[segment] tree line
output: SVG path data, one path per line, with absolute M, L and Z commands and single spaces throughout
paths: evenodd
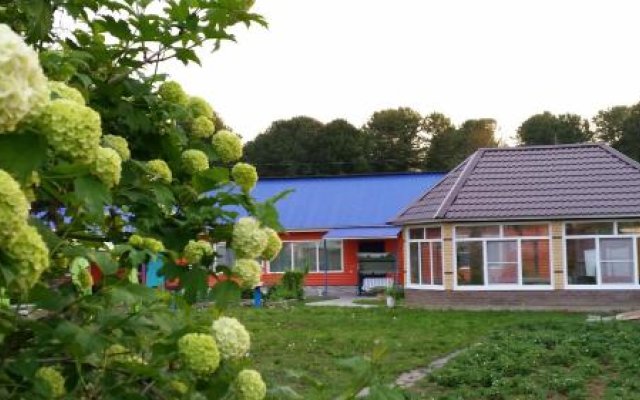
M 257 167 L 261 176 L 299 176 L 420 171 L 449 171 L 479 148 L 505 146 L 496 136 L 497 121 L 490 118 L 470 119 L 457 126 L 444 114 L 435 112 L 424 116 L 411 108 L 401 107 L 374 112 L 366 123 L 359 128 L 343 119 L 336 119 L 326 124 L 305 115 L 273 122 L 267 130 L 245 145 L 245 159 Z M 591 121 L 575 114 L 555 114 L 545 112 L 531 116 L 520 125 L 515 136 L 518 145 L 542 145 L 579 143 L 597 141 L 604 141 L 636 160 L 640 160 L 640 103 L 630 106 L 617 106 L 599 111 Z

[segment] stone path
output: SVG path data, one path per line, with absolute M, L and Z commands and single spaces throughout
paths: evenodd
M 358 304 L 353 302 L 358 298 L 356 297 L 339 297 L 341 298 L 315 302 L 306 303 L 307 306 L 318 306 L 347 307 L 368 308 L 377 307 L 379 306 L 367 304 Z
M 404 389 L 412 387 L 419 381 L 430 375 L 435 371 L 444 367 L 449 361 L 457 356 L 467 349 L 461 349 L 448 354 L 431 362 L 427 367 L 419 368 L 403 373 L 395 379 L 394 385 Z M 356 397 L 360 398 L 368 396 L 369 392 L 369 388 L 365 388 L 360 391 Z

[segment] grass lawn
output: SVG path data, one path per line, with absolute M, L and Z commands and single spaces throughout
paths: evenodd
M 339 360 L 360 355 L 370 354 L 377 345 L 386 345 L 389 353 L 380 373 L 389 383 L 402 372 L 429 364 L 432 360 L 451 352 L 483 341 L 493 332 L 510 332 L 521 323 L 550 324 L 562 322 L 577 323 L 584 320 L 584 316 L 579 314 L 532 312 L 429 311 L 402 308 L 390 309 L 382 307 L 365 309 L 361 308 L 332 308 L 295 306 L 290 308 L 270 309 L 235 308 L 229 311 L 247 326 L 252 335 L 252 357 L 270 385 L 283 385 L 290 386 L 303 395 L 305 399 L 331 398 L 347 386 L 352 378 L 335 364 Z M 327 385 L 322 394 L 318 394 L 311 383 L 288 376 L 287 370 L 303 372 Z M 423 390 L 431 389 L 425 387 L 417 390 L 418 398 L 423 397 Z

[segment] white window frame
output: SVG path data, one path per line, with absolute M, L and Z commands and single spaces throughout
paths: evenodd
M 638 240 L 640 237 L 640 233 L 636 234 L 618 234 L 618 222 L 640 222 L 639 220 L 573 220 L 563 222 L 563 254 L 564 276 L 566 284 L 565 288 L 569 290 L 627 290 L 631 289 L 636 290 L 640 289 L 638 266 Z M 605 238 L 616 239 L 632 239 L 633 253 L 633 275 L 633 283 L 621 284 L 623 283 L 607 284 L 601 283 L 600 239 L 607 239 Z M 596 271 L 596 284 L 592 285 L 582 284 L 573 284 L 569 283 L 568 263 L 567 254 L 567 241 L 572 239 L 594 239 L 595 243 Z M 567 225 L 574 223 L 594 223 L 597 222 L 606 222 L 613 223 L 613 234 L 570 235 L 566 234 Z
M 519 222 L 516 221 L 512 222 L 487 222 L 458 224 L 453 227 L 452 248 L 453 272 L 454 290 L 465 291 L 548 291 L 554 289 L 554 275 L 553 260 L 552 237 L 552 228 L 550 223 L 534 221 Z M 488 284 L 488 277 L 487 243 L 491 241 L 516 241 L 518 256 L 517 262 L 518 284 Z M 543 285 L 526 285 L 522 283 L 522 266 L 521 247 L 522 241 L 529 240 L 548 240 L 549 246 L 549 265 L 550 283 Z M 483 250 L 483 271 L 484 277 L 482 285 L 459 285 L 458 281 L 457 250 L 457 244 L 461 242 L 481 242 Z M 458 227 L 481 226 L 491 226 L 496 224 L 499 228 L 499 236 L 491 237 L 465 238 L 458 238 L 456 232 Z M 547 235 L 531 236 L 504 236 L 504 226 L 542 225 L 547 226 Z
M 414 289 L 444 290 L 445 272 L 446 267 L 444 260 L 444 249 L 443 230 L 441 225 L 420 225 L 418 226 L 410 226 L 405 229 L 403 233 L 404 239 L 404 258 L 406 267 L 405 274 L 405 288 Z M 440 243 L 440 249 L 442 264 L 442 276 L 441 278 L 442 284 L 439 285 L 429 284 L 430 285 L 411 283 L 411 270 L 410 247 L 410 243 L 418 243 L 418 247 L 420 252 L 419 263 L 419 279 L 422 283 L 422 261 L 420 245 L 422 243 L 429 243 L 430 247 L 435 242 Z M 426 228 L 436 228 L 440 229 L 440 238 L 426 239 Z M 424 237 L 421 239 L 410 239 L 410 229 L 423 229 L 424 233 Z M 431 273 L 433 279 L 433 251 L 430 248 Z
M 315 243 L 315 269 L 307 271 L 309 274 L 314 273 L 344 273 L 344 241 L 340 239 L 327 239 L 328 241 L 339 242 L 340 244 L 340 269 L 331 270 L 325 271 L 322 267 L 322 260 L 320 260 L 320 251 L 323 247 L 324 239 L 318 240 L 289 240 L 283 241 L 283 249 L 285 243 Z M 271 271 L 271 264 L 269 261 L 265 262 L 267 274 L 283 274 L 288 271 L 294 271 L 294 246 L 291 246 L 291 252 L 290 256 L 291 260 L 291 265 L 283 271 Z

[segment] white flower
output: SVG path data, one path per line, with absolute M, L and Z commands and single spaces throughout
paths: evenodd
M 24 42 L 20 36 L 15 33 L 5 24 L 0 24 L 0 133 L 13 131 L 18 123 L 28 115 L 37 113 L 47 102 L 49 98 L 49 92 L 46 78 L 39 63 L 37 53 Z
M 250 346 L 250 338 L 249 334 L 243 325 L 236 318 L 222 317 L 214 321 L 212 325 L 212 333 L 218 345 L 219 350 L 223 359 L 235 359 L 244 357 L 248 353 Z
M 267 234 L 260 226 L 259 222 L 254 217 L 243 217 L 234 225 L 232 237 L 233 236 L 232 247 L 236 255 L 240 258 L 257 258 L 263 251 L 267 244 Z

